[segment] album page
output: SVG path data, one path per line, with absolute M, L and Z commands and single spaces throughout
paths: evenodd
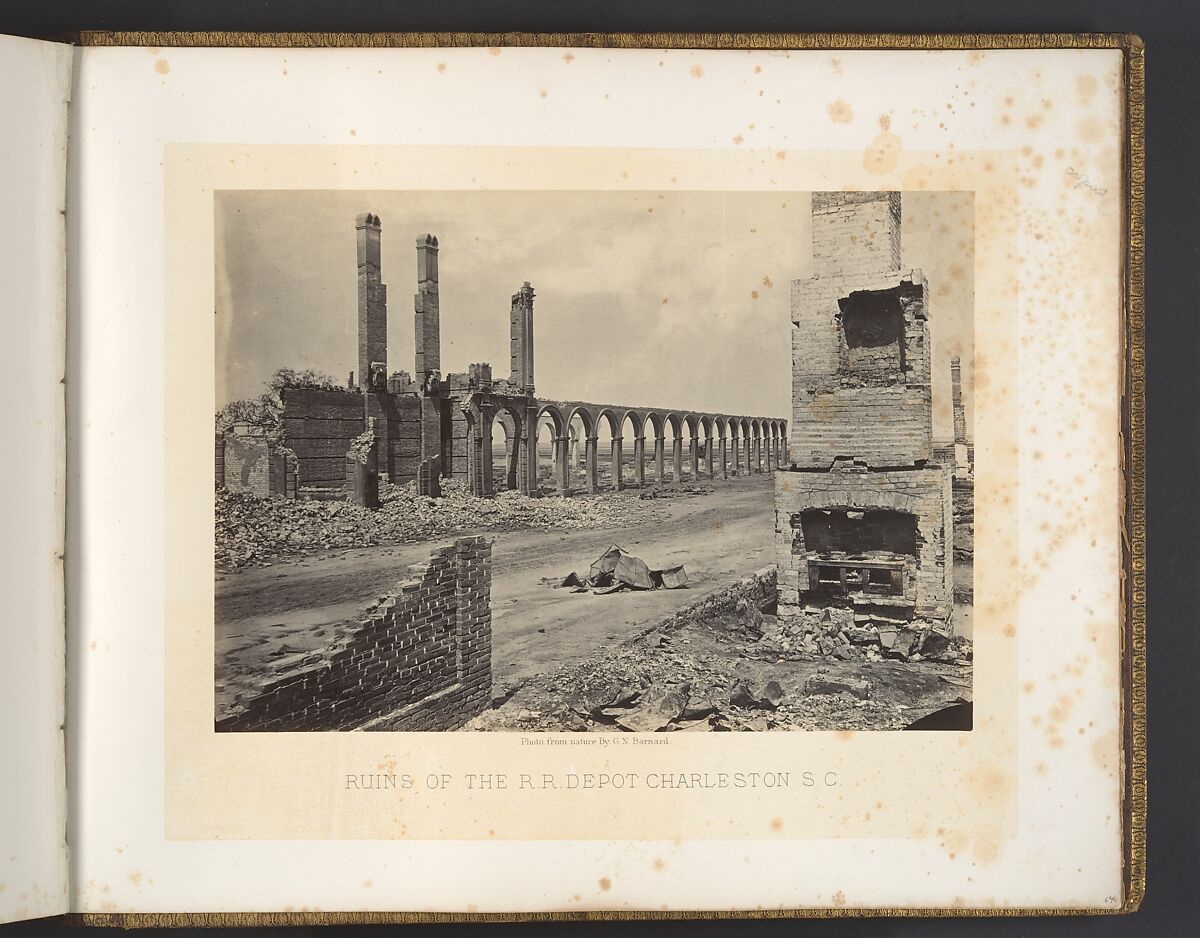
M 0 740 L 6 769 L 0 776 L 0 922 L 67 912 L 66 798 L 63 731 L 66 670 L 63 579 L 65 470 L 64 382 L 66 361 L 66 217 L 67 116 L 72 68 L 71 46 L 0 36 L 0 83 L 5 89 L 0 115 L 5 137 L 4 173 L 0 174 L 0 279 L 5 291 L 0 366 L 5 378 L 0 407 L 0 436 L 5 442 L 0 471 L 5 536 L 0 543 L 0 593 L 6 598 L 0 626 L 6 652 L 0 656 Z
M 1120 556 L 1124 88 L 1122 50 L 748 51 L 496 47 L 380 49 L 86 48 L 73 124 L 81 328 L 79 597 L 69 636 L 82 676 L 71 701 L 73 906 L 82 912 L 662 912 L 782 909 L 1119 908 L 1124 904 Z

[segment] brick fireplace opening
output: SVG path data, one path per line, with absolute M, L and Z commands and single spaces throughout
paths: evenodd
M 917 542 L 917 518 L 910 513 L 886 509 L 853 510 L 849 509 L 813 509 L 801 511 L 798 518 L 793 517 L 793 525 L 801 534 L 800 543 L 794 542 L 794 548 L 854 559 L 898 559 L 903 556 L 915 557 Z

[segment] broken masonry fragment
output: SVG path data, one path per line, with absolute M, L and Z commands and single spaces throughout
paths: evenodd
M 656 571 L 651 571 L 651 579 L 660 587 L 668 589 L 687 588 L 689 580 L 683 564 Z
M 615 722 L 620 728 L 635 732 L 652 732 L 661 730 L 684 713 L 688 705 L 691 684 L 685 682 L 678 685 L 654 685 L 644 691 L 639 699 L 636 707 L 617 716 Z
M 730 689 L 730 706 L 748 708 L 769 709 L 773 710 L 777 708 L 783 697 L 783 690 L 777 681 L 771 680 L 753 690 L 744 680 L 736 680 Z

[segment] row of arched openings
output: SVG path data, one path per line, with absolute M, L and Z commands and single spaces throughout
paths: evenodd
M 544 493 L 593 491 L 772 471 L 786 461 L 786 423 L 782 420 L 716 416 L 676 412 L 600 409 L 577 406 L 566 409 L 554 404 L 543 404 L 536 418 L 536 476 L 538 489 Z M 501 409 L 494 420 L 492 473 L 494 490 L 519 488 L 520 432 L 515 415 Z

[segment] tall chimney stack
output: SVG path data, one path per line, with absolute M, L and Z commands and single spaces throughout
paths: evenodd
M 381 281 L 381 225 L 379 217 L 370 213 L 359 214 L 356 220 L 357 244 L 358 314 L 358 378 L 361 388 L 374 389 L 381 379 L 386 382 L 387 362 L 387 334 L 386 287 Z
M 962 398 L 961 383 L 961 371 L 960 358 L 956 356 L 951 358 L 952 397 L 954 436 L 955 442 L 964 444 L 967 442 L 965 414 Z
M 415 365 L 416 379 L 420 388 L 424 390 L 428 378 L 431 374 L 440 373 L 440 314 L 438 276 L 438 239 L 429 233 L 416 239 L 418 292 L 414 295 L 415 325 Z
M 894 191 L 849 192 L 813 192 L 812 198 L 813 274 L 818 277 L 834 277 L 867 282 L 874 275 L 899 269 L 901 265 L 901 194 Z
M 510 342 L 511 366 L 510 383 L 531 394 L 534 390 L 533 359 L 533 302 L 535 295 L 530 283 L 526 281 L 518 292 L 512 296 L 510 319 Z

